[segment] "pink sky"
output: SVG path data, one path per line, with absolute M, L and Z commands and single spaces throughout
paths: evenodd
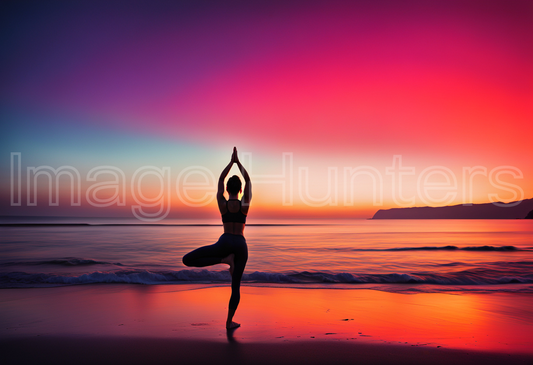
M 98 2 L 88 5 L 42 7 L 40 16 L 14 5 L 7 11 L 12 20 L 3 42 L 7 54 L 1 64 L 7 78 L 0 91 L 9 114 L 2 117 L 8 140 L 1 152 L 8 164 L 9 152 L 22 151 L 26 163 L 35 166 L 40 155 L 65 156 L 38 163 L 57 167 L 63 164 L 95 166 L 106 162 L 89 156 L 109 150 L 108 156 L 123 155 L 115 165 L 131 175 L 134 167 L 144 166 L 123 151 L 142 149 L 142 143 L 128 144 L 129 138 L 176 145 L 185 152 L 171 162 L 178 166 L 202 165 L 217 175 L 233 145 L 255 156 L 253 161 L 265 161 L 253 169 L 262 174 L 279 174 L 282 152 L 293 152 L 296 168 L 308 166 L 316 189 L 313 194 L 320 196 L 328 167 L 373 166 L 383 174 L 395 155 L 402 155 L 406 164 L 416 168 L 417 173 L 433 165 L 446 166 L 461 180 L 463 166 L 486 166 L 489 172 L 499 166 L 511 166 L 521 171 L 523 178 L 503 177 L 507 182 L 520 187 L 525 198 L 533 197 L 533 167 L 531 163 L 533 127 L 533 4 L 527 1 L 405 2 L 384 1 L 370 4 L 334 2 L 303 2 L 240 4 L 228 6 L 213 3 L 203 7 L 143 3 L 136 9 L 115 1 L 108 9 Z M 333 208 L 283 207 L 278 200 L 271 206 L 257 204 L 264 213 L 284 208 L 289 216 L 308 209 L 311 215 L 331 214 Z M 498 193 L 505 200 L 514 195 L 480 180 L 474 201 L 487 203 L 489 194 Z M 338 207 L 341 216 L 365 216 L 381 207 L 368 206 L 368 198 L 361 199 L 360 207 Z M 151 148 L 143 153 L 150 165 L 167 166 L 169 162 L 158 157 L 161 153 Z M 47 140 L 30 131 L 48 123 L 55 137 Z M 272 191 L 258 186 L 257 202 L 271 200 Z M 109 134 L 117 145 L 99 144 L 98 134 Z M 217 154 L 215 159 L 192 157 L 196 150 Z M 385 194 L 383 208 L 396 206 L 390 195 Z M 5 214 L 17 214 L 28 209 L 14 210 L 4 207 Z M 3 202 L 10 188 L 3 179 Z M 454 203 L 463 203 L 461 188 Z M 406 180 L 408 191 L 416 182 Z M 79 138 L 79 143 L 66 143 Z

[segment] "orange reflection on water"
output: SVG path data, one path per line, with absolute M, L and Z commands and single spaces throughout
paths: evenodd
M 320 339 L 324 340 L 387 343 L 405 346 L 425 346 L 533 354 L 533 311 L 530 294 L 398 294 L 372 290 L 310 289 L 259 287 L 246 286 L 242 288 L 241 302 L 234 319 L 243 325 L 233 334 L 237 342 L 264 342 L 295 341 Z M 175 285 L 143 286 L 131 285 L 96 285 L 25 290 L 5 289 L 0 307 L 5 316 L 2 323 L 6 335 L 89 335 L 185 338 L 226 341 L 225 323 L 230 290 L 229 286 Z
M 461 295 L 439 294 L 398 294 L 369 290 L 317 290 L 250 288 L 245 288 L 246 295 L 238 316 L 244 321 L 253 323 L 259 321 L 261 325 L 260 334 L 266 339 L 281 336 L 285 338 L 320 338 L 355 339 L 366 341 L 379 341 L 412 345 L 439 346 L 484 350 L 532 352 L 533 338 L 533 314 L 530 303 L 530 297 L 526 295 L 507 295 L 503 294 L 481 295 L 471 294 Z
M 317 339 L 345 340 L 388 343 L 406 345 L 474 349 L 488 351 L 521 352 L 533 353 L 533 313 L 530 295 L 510 294 L 400 294 L 369 290 L 307 289 L 260 287 L 242 287 L 241 303 L 234 319 L 243 325 L 235 335 L 238 340 L 245 342 L 268 341 L 291 341 Z M 157 296 L 158 303 L 153 303 L 152 311 L 156 310 L 162 318 L 173 318 L 186 326 L 193 326 L 189 336 L 219 336 L 224 323 L 230 292 L 228 286 L 187 291 L 176 291 Z M 199 323 L 206 326 L 194 327 Z

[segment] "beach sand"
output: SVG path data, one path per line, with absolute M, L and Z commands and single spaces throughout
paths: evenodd
M 533 364 L 533 310 L 531 294 L 400 294 L 371 290 L 309 289 L 242 286 L 241 302 L 235 318 L 243 326 L 229 333 L 224 328 L 229 292 L 228 286 L 184 285 L 150 285 L 101 284 L 68 287 L 0 290 L 0 352 L 3 364 L 47 363 L 52 364 L 225 364 L 459 364 Z

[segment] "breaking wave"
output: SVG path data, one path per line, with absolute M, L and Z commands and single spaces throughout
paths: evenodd
M 326 284 L 331 283 L 354 284 L 426 284 L 444 286 L 458 286 L 516 284 L 533 284 L 533 261 L 511 263 L 503 270 L 479 268 L 446 273 L 430 273 L 426 272 L 412 273 L 389 273 L 385 274 L 363 273 L 333 272 L 313 272 L 305 271 L 288 273 L 255 271 L 243 275 L 242 283 L 301 284 Z M 196 270 L 174 270 L 152 271 L 144 269 L 130 269 L 132 270 L 101 271 L 79 274 L 30 273 L 19 271 L 0 273 L 0 288 L 60 286 L 82 284 L 112 283 L 143 284 L 147 285 L 164 284 L 194 283 L 228 283 L 232 280 L 228 271 Z M 533 293 L 533 286 L 529 289 Z

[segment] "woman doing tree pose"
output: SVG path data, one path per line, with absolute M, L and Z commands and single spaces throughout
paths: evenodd
M 221 173 L 218 183 L 217 199 L 218 207 L 222 217 L 224 232 L 216 243 L 212 245 L 201 247 L 183 256 L 183 262 L 186 266 L 203 267 L 223 263 L 229 265 L 229 271 L 232 277 L 231 290 L 226 328 L 231 329 L 241 326 L 232 320 L 240 300 L 240 283 L 248 257 L 247 245 L 244 236 L 244 229 L 252 195 L 251 190 L 251 183 L 248 173 L 239 161 L 236 147 L 234 147 L 230 162 Z M 239 177 L 235 175 L 228 179 L 226 189 L 229 195 L 228 201 L 224 196 L 224 181 L 234 163 L 237 165 L 245 181 L 244 191 Z M 243 191 L 242 202 L 237 196 Z

